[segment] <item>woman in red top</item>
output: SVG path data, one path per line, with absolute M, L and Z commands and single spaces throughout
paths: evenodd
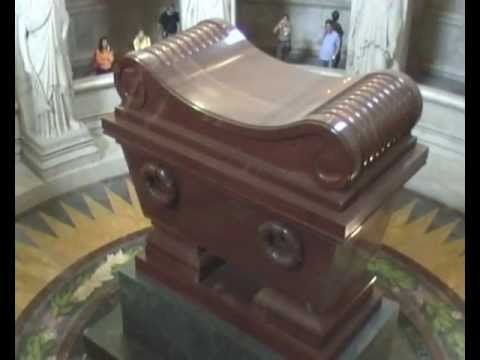
M 114 59 L 114 55 L 113 51 L 109 45 L 107 37 L 101 37 L 99 41 L 98 46 L 95 52 L 95 68 L 96 74 L 102 74 L 106 73 L 111 72 Z

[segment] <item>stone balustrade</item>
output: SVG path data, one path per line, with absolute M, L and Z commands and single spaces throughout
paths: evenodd
M 104 115 L 113 111 L 114 107 L 120 103 L 120 99 L 113 85 L 113 73 L 101 75 L 85 77 L 74 81 L 74 101 L 73 105 L 75 118 L 84 123 L 87 127 L 94 138 L 102 135 L 101 117 Z

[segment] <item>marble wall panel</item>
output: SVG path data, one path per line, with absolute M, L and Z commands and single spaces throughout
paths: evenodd
M 411 52 L 417 52 L 420 59 L 423 70 L 437 76 L 440 76 L 463 82 L 465 81 L 465 16 L 458 14 L 438 11 L 434 9 L 428 9 L 424 23 L 418 27 L 418 46 Z

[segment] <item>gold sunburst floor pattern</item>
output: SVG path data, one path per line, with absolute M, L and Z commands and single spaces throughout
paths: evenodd
M 31 242 L 15 240 L 15 314 L 16 318 L 30 302 L 36 294 L 58 275 L 75 262 L 97 249 L 117 239 L 150 226 L 150 221 L 144 217 L 133 186 L 130 180 L 125 180 L 127 186 L 130 202 L 111 191 L 108 186 L 104 186 L 105 191 L 112 208 L 108 209 L 91 196 L 88 191 L 82 192 L 81 196 L 87 205 L 90 216 L 58 199 L 59 204 L 72 221 L 73 225 L 60 221 L 40 210 L 35 214 L 42 219 L 52 229 L 53 234 L 38 230 L 17 220 L 16 225 Z
M 19 216 L 16 221 L 15 248 L 15 312 L 16 318 L 40 291 L 57 276 L 74 263 L 101 247 L 129 234 L 150 227 L 150 221 L 144 217 L 132 183 L 128 177 L 118 178 L 80 190 L 71 196 L 62 196 L 34 209 L 27 214 Z M 463 233 L 457 229 L 463 226 L 463 220 L 460 214 L 449 215 L 438 224 L 439 212 L 446 213 L 439 205 L 429 205 L 425 211 L 425 200 L 410 194 L 410 201 L 404 201 L 393 213 L 385 236 L 384 243 L 421 266 L 432 275 L 441 281 L 463 299 L 465 294 L 465 241 Z M 418 213 L 418 209 L 423 206 L 424 210 Z
M 455 235 L 454 230 L 460 225 L 461 218 L 453 218 L 439 226 L 434 226 L 434 221 L 440 210 L 439 208 L 435 208 L 412 220 L 412 212 L 420 200 L 416 199 L 396 210 L 392 215 L 385 235 L 384 244 L 405 256 L 425 269 L 457 294 L 461 299 L 465 299 L 465 236 Z

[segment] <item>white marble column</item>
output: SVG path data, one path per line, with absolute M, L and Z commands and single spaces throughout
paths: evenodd
M 397 53 L 397 58 L 399 70 L 404 71 L 406 70 L 407 61 L 410 42 L 410 37 L 412 36 L 411 29 L 414 9 L 414 5 L 413 1 L 409 0 L 404 0 L 403 15 L 403 27 L 399 37 L 399 43 Z M 417 0 L 415 1 L 421 1 Z
M 21 114 L 19 128 L 22 133 L 22 160 L 42 178 L 49 178 L 100 159 L 100 155 L 87 128 L 74 118 L 72 106 L 73 88 L 72 72 L 68 53 L 67 40 L 69 17 L 66 11 L 64 0 L 15 0 L 15 80 L 16 94 Z
M 183 31 L 195 25 L 199 22 L 208 19 L 217 18 L 224 19 L 227 23 L 235 24 L 236 10 L 236 0 L 180 0 L 180 7 L 181 27 Z
M 351 7 L 350 29 L 348 38 L 347 61 L 347 72 L 354 74 L 362 74 L 378 70 L 388 69 L 405 70 L 412 14 L 412 2 L 408 0 L 352 0 Z

